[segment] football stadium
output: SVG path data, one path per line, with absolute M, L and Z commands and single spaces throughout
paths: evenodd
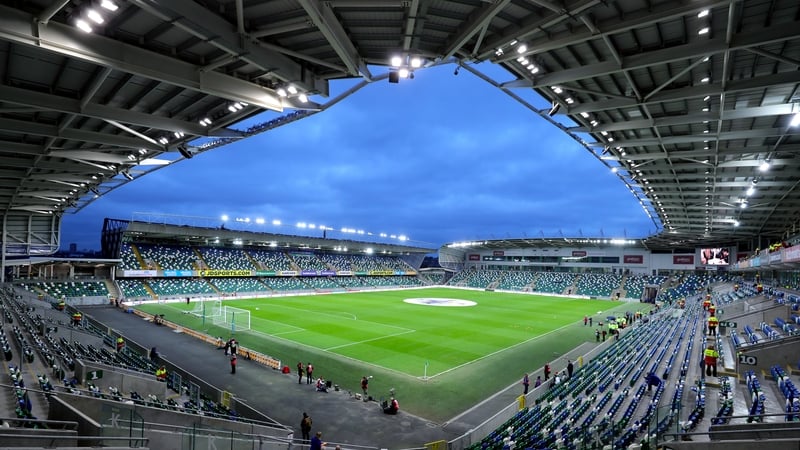
M 5 364 L 0 379 L 0 447 L 9 449 L 84 448 L 143 449 L 387 450 L 702 449 L 791 449 L 800 446 L 800 162 L 800 3 L 788 0 L 523 1 L 265 0 L 34 0 L 0 2 L 0 216 L 0 338 Z M 64 254 L 63 221 L 119 188 L 175 164 L 192 168 L 201 155 L 286 127 L 327 110 L 374 82 L 403 85 L 441 66 L 485 82 L 585 151 L 585 156 L 629 190 L 657 231 L 643 238 L 603 234 L 603 217 L 597 217 L 598 234 L 564 233 L 425 243 L 399 235 L 305 224 L 290 230 L 264 227 L 262 218 L 127 212 L 125 219 L 104 214 L 97 255 Z M 201 176 L 180 195 L 205 195 Z M 334 80 L 354 80 L 352 87 L 334 95 Z M 160 196 L 142 199 L 155 210 L 167 195 Z M 576 180 L 574 190 L 597 188 Z

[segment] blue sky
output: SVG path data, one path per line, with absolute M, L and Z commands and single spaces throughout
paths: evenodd
M 79 248 L 98 248 L 103 217 L 130 219 L 139 211 L 198 217 L 263 217 L 267 222 L 263 229 L 297 235 L 295 223 L 303 222 L 409 236 L 411 243 L 435 247 L 451 241 L 513 237 L 576 236 L 644 237 L 655 232 L 655 227 L 625 185 L 596 159 L 565 134 L 495 88 L 463 69 L 457 77 L 449 65 L 418 70 L 415 77 L 393 85 L 385 81 L 373 83 L 326 111 L 288 125 L 203 154 L 140 178 L 99 199 L 76 214 L 63 217 L 62 246 L 75 242 Z M 480 68 L 501 82 L 512 78 L 497 67 Z M 352 86 L 353 80 L 331 81 L 332 94 Z M 518 92 L 543 108 L 544 104 L 530 92 Z M 273 219 L 281 219 L 281 227 L 270 226 Z M 275 114 L 267 113 L 259 119 L 268 120 Z

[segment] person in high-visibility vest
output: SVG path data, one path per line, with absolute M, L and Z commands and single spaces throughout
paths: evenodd
M 167 375 L 167 371 L 163 365 L 156 370 L 155 374 L 158 381 L 166 381 Z
M 116 339 L 116 348 L 118 352 L 122 350 L 125 345 L 125 341 L 124 340 L 121 336 Z
M 62 298 L 57 304 L 56 309 L 60 311 L 63 311 L 66 307 L 66 303 Z
M 717 317 L 712 315 L 708 320 L 708 335 L 712 336 L 716 336 L 716 331 L 719 321 Z
M 78 311 L 72 315 L 72 321 L 74 326 L 76 326 L 76 327 L 81 325 L 82 318 L 82 314 Z
M 708 309 L 709 315 L 711 316 L 715 316 L 716 310 L 716 306 L 713 304 L 711 304 Z
M 710 344 L 704 351 L 704 356 L 705 370 L 706 376 L 712 376 L 717 377 L 717 365 L 719 354 L 715 349 L 714 345 Z
M 702 304 L 702 306 L 704 310 L 708 310 L 711 304 L 711 302 L 710 295 L 706 297 Z

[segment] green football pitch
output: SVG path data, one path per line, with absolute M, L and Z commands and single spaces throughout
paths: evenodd
M 243 346 L 277 358 L 293 369 L 298 361 L 315 364 L 315 376 L 321 375 L 348 390 L 358 392 L 360 376 L 371 375 L 370 392 L 374 397 L 388 396 L 389 389 L 395 389 L 405 409 L 437 421 L 444 421 L 513 383 L 519 383 L 523 372 L 532 372 L 584 342 L 594 342 L 597 322 L 614 313 L 633 311 L 641 305 L 607 301 L 441 288 L 420 289 L 230 300 L 222 304 L 248 310 L 251 314 L 251 330 L 233 332 Z M 226 338 L 231 334 L 231 329 L 214 326 L 210 320 L 183 313 L 195 309 L 195 303 L 140 304 L 142 311 L 158 314 L 183 326 Z M 595 327 L 583 326 L 584 315 L 594 317 Z

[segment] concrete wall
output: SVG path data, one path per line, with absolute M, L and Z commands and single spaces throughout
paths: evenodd
M 63 400 L 58 395 L 51 395 L 49 398 L 48 420 L 72 421 L 77 423 L 77 431 L 80 436 L 99 436 L 102 431 L 101 425 L 82 412 Z
M 98 398 L 76 395 L 61 394 L 53 396 L 53 405 L 50 410 L 50 420 L 72 420 L 79 423 L 79 433 L 95 436 L 122 437 L 135 439 L 146 438 L 148 447 L 156 449 L 185 448 L 187 444 L 192 444 L 196 448 L 233 448 L 232 443 L 239 448 L 242 444 L 250 448 L 254 438 L 261 449 L 283 450 L 289 447 L 285 441 L 286 431 L 265 426 L 225 420 L 168 410 L 118 402 Z M 107 441 L 106 444 L 117 445 L 129 443 L 127 439 L 123 441 Z M 132 447 L 139 442 L 131 442 Z
M 78 445 L 77 432 L 73 430 L 57 430 L 14 427 L 15 428 L 4 428 L 0 429 L 0 442 L 2 442 L 2 448 L 17 447 L 51 448 L 55 447 L 70 446 L 75 447 Z
M 103 371 L 103 377 L 90 382 L 99 387 L 103 393 L 108 393 L 108 387 L 117 387 L 123 396 L 128 397 L 131 391 L 135 391 L 145 398 L 149 395 L 154 395 L 163 401 L 167 395 L 167 390 L 166 383 L 155 380 L 155 374 L 151 375 L 141 373 L 113 367 L 98 363 L 76 360 L 75 369 L 75 375 L 85 388 L 85 381 L 88 372 L 99 370 Z
M 753 370 L 759 375 L 762 370 L 770 377 L 770 368 L 775 365 L 778 365 L 788 372 L 790 370 L 786 367 L 796 368 L 800 357 L 800 336 L 792 336 L 774 341 L 769 341 L 744 348 L 743 355 L 755 357 L 758 360 L 756 365 L 737 364 L 737 373 L 742 377 L 747 370 Z

